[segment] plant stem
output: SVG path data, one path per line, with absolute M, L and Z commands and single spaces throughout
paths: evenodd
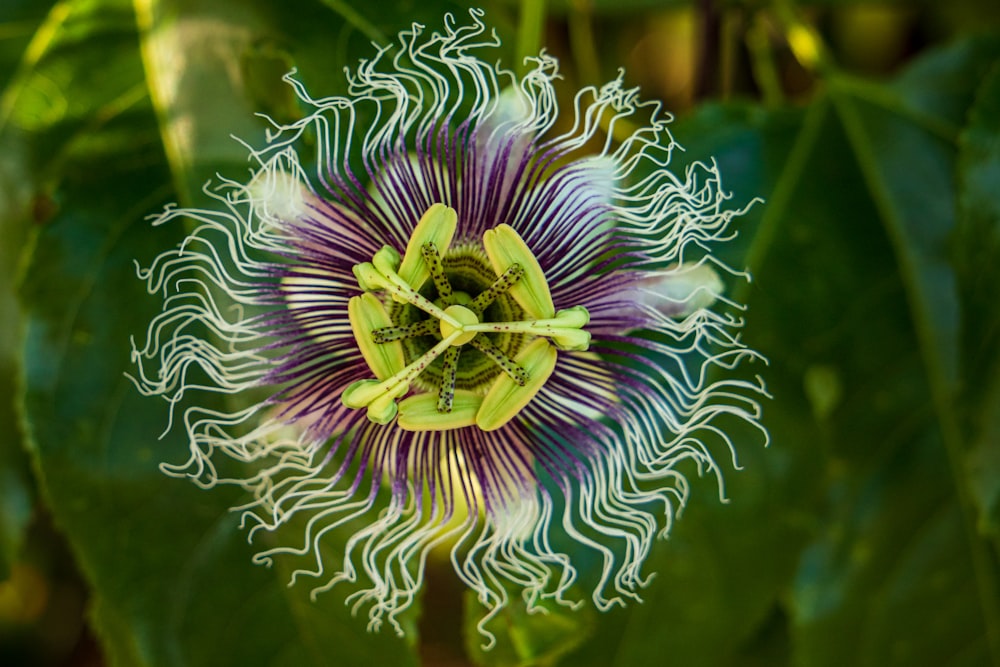
M 525 63 L 525 58 L 538 55 L 542 45 L 542 34 L 544 27 L 546 12 L 546 5 L 545 0 L 522 0 L 521 5 L 517 39 L 517 63 L 518 73 L 522 74 L 528 69 Z

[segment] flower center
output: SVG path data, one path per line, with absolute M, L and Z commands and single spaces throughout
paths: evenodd
M 446 310 L 453 304 L 474 310 L 473 297 L 487 291 L 496 282 L 497 277 L 482 246 L 476 243 L 452 243 L 441 260 L 444 279 L 428 280 L 418 291 L 436 305 Z M 521 333 L 480 333 L 475 345 L 466 345 L 458 359 L 454 382 L 455 390 L 469 390 L 485 396 L 495 378 L 502 371 L 494 359 L 479 350 L 483 343 L 489 343 L 506 357 L 513 358 L 523 347 L 528 337 Z M 410 335 L 401 338 L 405 359 L 409 362 L 421 357 L 441 339 L 439 320 L 407 302 L 401 303 L 389 299 L 386 308 L 393 325 L 400 327 L 415 327 Z M 498 294 L 495 299 L 480 312 L 473 310 L 480 322 L 496 322 L 517 321 L 525 319 L 524 311 L 507 290 Z M 411 389 L 416 391 L 438 392 L 442 384 L 445 359 L 443 355 L 435 359 L 416 379 Z
M 482 242 L 490 267 L 473 258 L 477 274 L 493 273 L 475 297 L 454 289 L 444 260 L 457 226 L 457 213 L 443 204 L 435 204 L 424 214 L 410 238 L 403 256 L 387 245 L 377 252 L 371 261 L 356 265 L 353 270 L 364 293 L 349 300 L 350 323 L 359 348 L 375 378 L 355 382 L 342 393 L 342 403 L 354 409 L 366 408 L 369 420 L 386 425 L 398 415 L 399 427 L 409 430 L 445 430 L 475 425 L 486 431 L 500 428 L 520 412 L 538 392 L 555 369 L 557 349 L 586 350 L 591 336 L 583 329 L 590 317 L 582 306 L 555 312 L 546 278 L 536 258 L 517 233 L 506 224 L 485 232 Z M 459 366 L 462 355 L 477 355 L 476 364 Z M 525 318 L 489 321 L 496 313 Z M 434 341 L 417 348 L 412 341 Z M 398 402 L 414 386 L 417 392 Z M 430 279 L 434 289 L 421 290 Z M 496 302 L 504 307 L 490 308 Z

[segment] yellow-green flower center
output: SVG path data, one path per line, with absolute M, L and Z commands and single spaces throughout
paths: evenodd
M 485 233 L 481 242 L 489 265 L 463 254 L 450 258 L 446 256 L 458 223 L 455 210 L 437 203 L 427 211 L 416 226 L 403 256 L 388 246 L 378 251 L 371 261 L 353 267 L 364 294 L 349 300 L 351 329 L 374 378 L 355 382 L 342 393 L 343 404 L 354 409 L 366 408 L 369 419 L 385 425 L 398 416 L 398 426 L 408 430 L 445 430 L 475 425 L 486 431 L 502 427 L 521 411 L 539 391 L 555 368 L 558 349 L 587 350 L 590 335 L 583 329 L 589 319 L 586 308 L 576 307 L 556 312 L 543 271 L 528 247 L 513 228 L 503 224 Z M 449 258 L 457 266 L 472 263 L 479 275 L 491 274 L 476 296 L 453 289 L 452 278 L 461 277 L 461 270 L 448 274 Z M 464 350 L 479 357 L 475 365 L 463 368 L 459 360 Z M 490 315 L 514 313 L 523 319 L 490 321 Z M 419 349 L 411 342 L 418 339 L 435 341 Z M 490 309 L 497 300 L 513 300 L 513 304 Z M 418 391 L 397 403 L 413 386 Z M 505 350 L 494 341 L 502 339 L 508 343 Z M 429 279 L 434 285 L 422 289 Z

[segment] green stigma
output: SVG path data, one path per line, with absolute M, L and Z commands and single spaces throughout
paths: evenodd
M 535 396 L 554 371 L 559 350 L 587 350 L 591 337 L 584 329 L 590 318 L 582 306 L 555 312 L 548 284 L 538 261 L 514 229 L 504 224 L 484 233 L 481 248 L 451 248 L 458 220 L 454 209 L 434 203 L 417 224 L 402 256 L 386 245 L 369 261 L 353 267 L 363 294 L 350 300 L 348 309 L 351 327 L 361 353 L 375 378 L 355 382 L 344 391 L 340 400 L 349 408 L 366 409 L 369 420 L 384 425 L 395 419 L 402 429 L 417 431 L 449 430 L 474 425 L 485 431 L 498 429 L 515 417 Z M 416 392 L 403 399 L 412 387 Z

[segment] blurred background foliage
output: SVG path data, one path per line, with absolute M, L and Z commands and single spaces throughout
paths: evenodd
M 640 603 L 624 609 L 528 616 L 515 604 L 496 621 L 498 648 L 484 654 L 473 626 L 479 613 L 444 565 L 434 566 L 409 639 L 366 633 L 335 592 L 310 603 L 306 586 L 286 587 L 289 569 L 254 567 L 228 491 L 204 492 L 159 474 L 155 465 L 186 447 L 175 434 L 157 441 L 166 410 L 136 394 L 127 380 L 129 341 L 159 308 L 134 277 L 133 257 L 145 262 L 180 239 L 183 229 L 151 229 L 143 219 L 169 202 L 195 203 L 207 177 L 247 174 L 246 150 L 229 135 L 259 142 L 264 128 L 255 111 L 290 119 L 300 111 L 280 76 L 293 67 L 316 96 L 344 92 L 344 70 L 417 20 L 435 29 L 446 11 L 464 14 L 467 4 L 451 0 L 63 0 L 2 0 L 0 18 L 0 661 L 5 665 L 237 666 L 256 665 L 799 665 L 1000 665 L 1000 3 L 984 0 L 874 2 L 863 0 L 493 0 L 480 3 L 505 43 L 498 56 L 511 66 L 543 47 L 560 57 L 565 103 L 579 86 L 603 83 L 624 67 L 627 81 L 675 113 L 674 135 L 686 149 L 674 163 L 716 159 L 737 206 L 761 195 L 726 254 L 732 265 L 749 267 L 756 280 L 734 296 L 749 302 L 745 340 L 768 356 L 770 449 L 749 438 L 720 503 L 712 480 L 695 480 L 692 500 L 667 542 L 659 543 L 647 567 L 659 573 Z

